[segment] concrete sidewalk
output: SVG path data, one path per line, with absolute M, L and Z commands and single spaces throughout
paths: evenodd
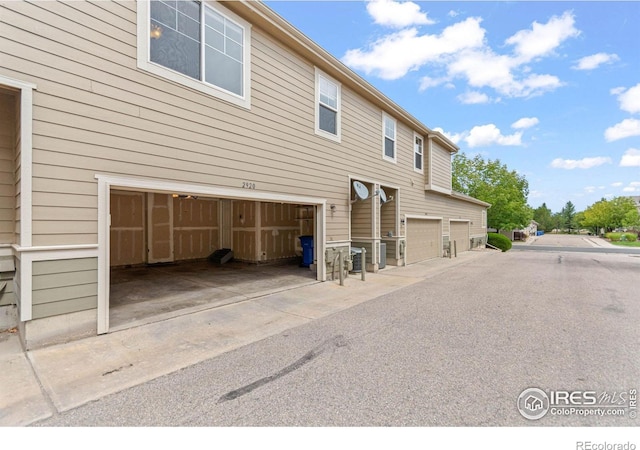
M 67 343 L 24 352 L 16 333 L 0 332 L 0 426 L 25 426 L 108 395 L 151 380 L 246 345 L 432 277 L 475 259 L 500 254 L 487 250 L 465 252 L 452 259 L 445 258 L 431 260 L 405 267 L 390 267 L 375 274 L 367 273 L 365 283 L 357 276 L 350 276 L 341 287 L 337 280 L 303 286 L 267 295 L 242 302 L 183 315 L 162 321 Z

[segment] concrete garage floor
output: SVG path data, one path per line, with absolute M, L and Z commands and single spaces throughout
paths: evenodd
M 185 262 L 129 268 L 111 268 L 110 303 L 110 331 L 146 324 L 197 311 L 221 306 L 316 282 L 315 273 L 308 269 L 293 264 L 279 265 L 258 265 L 232 261 L 223 265 L 218 265 L 206 261 Z

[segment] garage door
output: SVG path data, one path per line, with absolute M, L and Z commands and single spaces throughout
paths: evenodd
M 440 257 L 442 252 L 441 245 L 441 220 L 417 219 L 407 219 L 407 247 L 406 251 L 407 263 L 410 264 L 432 258 Z
M 456 241 L 456 249 L 458 253 L 463 252 L 469 250 L 470 241 L 469 236 L 469 222 L 455 222 L 451 221 L 450 224 L 450 237 L 451 241 Z

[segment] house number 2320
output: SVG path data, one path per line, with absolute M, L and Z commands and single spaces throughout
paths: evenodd
M 242 182 L 242 188 L 247 189 L 256 189 L 256 184 L 251 182 L 247 182 L 246 181 Z

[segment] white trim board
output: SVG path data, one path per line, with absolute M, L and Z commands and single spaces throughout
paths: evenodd
M 33 139 L 32 135 L 33 129 L 33 90 L 38 89 L 35 84 L 0 75 L 0 86 L 7 86 L 11 88 L 19 90 L 20 94 L 20 185 L 20 245 L 27 247 L 31 246 L 32 242 L 32 164 L 33 160 L 32 151 Z

